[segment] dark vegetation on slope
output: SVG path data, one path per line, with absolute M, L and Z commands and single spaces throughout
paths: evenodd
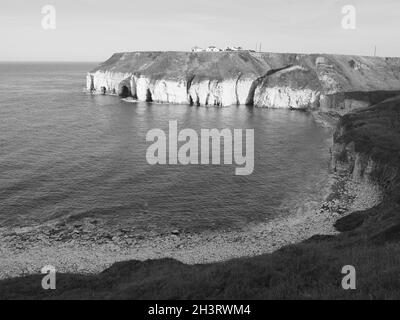
M 274 253 L 251 258 L 243 258 L 215 264 L 189 266 L 170 259 L 143 262 L 133 261 L 117 263 L 99 275 L 87 276 L 64 274 L 57 277 L 57 291 L 46 292 L 41 289 L 41 275 L 7 280 L 0 282 L 0 299 L 400 299 L 400 178 L 398 170 L 400 163 L 400 98 L 386 101 L 375 106 L 346 115 L 339 122 L 335 137 L 335 143 L 345 145 L 354 144 L 354 151 L 371 157 L 377 164 L 372 178 L 386 188 L 386 196 L 383 202 L 376 207 L 362 212 L 357 212 L 339 220 L 335 226 L 343 233 L 337 236 L 316 236 L 303 243 L 286 247 Z M 357 271 L 357 290 L 344 291 L 341 287 L 342 276 L 341 271 L 344 265 L 354 265 Z M 352 161 L 349 155 L 340 161 Z
M 119 263 L 97 276 L 57 275 L 57 291 L 44 291 L 40 286 L 42 276 L 34 276 L 4 281 L 0 284 L 0 299 L 183 299 L 321 299 L 325 298 L 336 299 L 370 299 L 399 298 L 400 278 L 400 246 L 393 244 L 367 246 L 363 244 L 351 245 L 341 245 L 337 240 L 301 244 L 283 249 L 273 254 L 209 265 L 188 266 L 173 260 L 162 260 L 142 262 L 134 261 Z M 358 290 L 349 292 L 341 289 L 341 268 L 349 263 L 357 267 Z

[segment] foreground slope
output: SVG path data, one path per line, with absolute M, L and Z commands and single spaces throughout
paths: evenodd
M 260 53 L 246 51 L 238 52 L 197 53 L 181 52 L 136 52 L 115 54 L 108 60 L 101 64 L 87 75 L 87 89 L 92 92 L 117 95 L 136 98 L 140 101 L 154 101 L 166 103 L 225 106 L 239 104 L 255 105 L 262 107 L 333 110 L 341 114 L 360 107 L 370 106 L 400 93 L 400 58 L 370 57 L 318 54 Z

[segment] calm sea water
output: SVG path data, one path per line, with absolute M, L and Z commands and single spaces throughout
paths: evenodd
M 104 221 L 111 226 L 128 226 L 143 230 L 165 231 L 178 228 L 186 231 L 239 228 L 251 223 L 261 222 L 285 213 L 282 209 L 286 203 L 300 202 L 318 195 L 322 177 L 327 174 L 329 132 L 318 125 L 309 114 L 294 111 L 258 109 L 243 106 L 222 108 L 191 107 L 182 105 L 136 104 L 121 101 L 118 97 L 92 96 L 84 92 L 86 72 L 93 68 L 93 64 L 2 64 L 0 66 L 0 226 L 29 226 L 66 219 L 75 220 L 94 218 Z M 255 170 L 251 176 L 234 176 L 234 166 L 149 166 L 145 158 L 147 146 L 145 139 L 147 131 L 154 128 L 168 129 L 168 120 L 177 120 L 179 128 L 192 128 L 198 130 L 202 128 L 255 128 Z

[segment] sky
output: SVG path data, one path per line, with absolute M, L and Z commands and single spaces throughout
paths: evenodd
M 247 49 L 256 49 L 257 44 L 262 44 L 262 52 L 329 53 L 367 55 L 373 55 L 375 45 L 379 56 L 400 56 L 400 0 L 198 0 L 69 0 L 0 0 L 0 61 L 90 61 L 97 62 L 105 60 L 115 52 L 130 51 L 188 51 L 194 46 L 205 47 L 211 45 L 223 48 L 227 46 L 241 46 Z M 56 11 L 56 30 L 45 30 L 42 26 L 42 7 L 46 5 L 52 5 Z M 341 9 L 346 5 L 352 5 L 356 10 L 356 29 L 344 29 L 342 25 L 343 14 Z

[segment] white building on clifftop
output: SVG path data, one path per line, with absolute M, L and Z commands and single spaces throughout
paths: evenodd
M 192 48 L 191 51 L 194 52 L 205 52 L 206 50 L 202 48 L 196 46 Z
M 227 51 L 240 51 L 245 50 L 241 47 L 236 47 L 232 46 L 234 47 L 228 47 L 224 50 Z
M 214 46 L 209 46 L 206 50 L 206 52 L 221 52 L 222 50 Z

